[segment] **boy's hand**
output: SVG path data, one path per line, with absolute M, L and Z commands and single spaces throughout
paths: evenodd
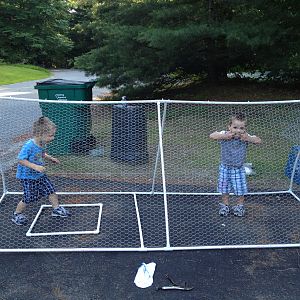
M 253 136 L 249 135 L 246 131 L 245 133 L 241 135 L 241 140 L 246 141 L 250 143 L 257 144 L 261 144 L 262 142 L 260 138 L 256 136 Z
M 226 140 L 230 140 L 234 138 L 235 136 L 232 132 L 228 131 L 230 132 L 226 132 L 224 135 L 224 139 Z
M 248 133 L 246 132 L 245 132 L 240 135 L 240 139 L 244 141 L 250 141 L 250 137 Z
M 36 165 L 34 168 L 34 170 L 38 171 L 36 172 L 44 173 L 46 169 L 44 166 Z
M 52 163 L 59 164 L 60 164 L 60 162 L 57 158 L 53 157 L 50 158 L 50 159 Z
M 46 153 L 45 156 L 46 159 L 52 162 L 52 163 L 59 164 L 60 162 L 57 158 L 53 157 L 50 155 Z

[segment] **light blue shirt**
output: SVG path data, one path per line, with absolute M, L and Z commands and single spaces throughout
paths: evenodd
M 18 160 L 26 160 L 37 165 L 45 166 L 45 149 L 39 146 L 35 143 L 33 139 L 29 139 L 23 146 L 21 150 L 18 155 Z M 17 169 L 16 178 L 21 179 L 38 179 L 44 175 L 44 174 L 27 167 L 20 164 L 18 164 Z

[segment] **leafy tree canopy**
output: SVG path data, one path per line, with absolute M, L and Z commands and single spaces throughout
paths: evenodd
M 87 52 L 96 47 L 96 45 L 94 42 L 94 24 L 95 14 L 97 7 L 97 0 L 70 0 L 71 17 L 70 21 L 68 37 L 73 41 L 73 47 L 69 53 L 70 61 L 72 63 L 73 58 L 81 55 Z
M 67 0 L 44 0 L 40 1 L 34 0 L 0 0 L 0 29 L 0 59 L 9 62 L 18 62 L 31 63 L 46 66 L 52 66 L 58 64 L 63 65 L 66 59 L 66 55 L 72 45 L 71 41 L 65 35 L 68 29 L 68 19 L 70 14 Z
M 153 83 L 175 72 L 181 71 L 185 74 L 197 74 L 211 81 L 216 82 L 226 77 L 227 72 L 231 70 L 253 70 L 270 71 L 276 75 L 281 74 L 298 79 L 300 70 L 299 49 L 299 23 L 300 1 L 296 0 L 234 0 L 230 1 L 220 0 L 155 0 L 133 1 L 128 0 L 112 1 L 106 1 L 94 2 L 90 28 L 93 38 L 93 47 L 90 51 L 76 59 L 76 66 L 83 68 L 90 73 L 99 75 L 99 83 L 114 88 Z

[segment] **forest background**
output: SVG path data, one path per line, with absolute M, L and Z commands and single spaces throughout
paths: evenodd
M 300 0 L 200 0 L 124 0 L 120 1 L 80 0 L 0 0 L 0 62 L 4 64 L 23 63 L 49 68 L 77 68 L 97 76 L 97 84 L 111 89 L 115 97 L 125 94 L 131 98 L 145 99 L 159 97 L 178 99 L 245 100 L 260 99 L 284 99 L 299 98 L 300 60 Z

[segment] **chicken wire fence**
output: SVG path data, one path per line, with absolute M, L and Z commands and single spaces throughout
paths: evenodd
M 231 248 L 280 247 L 298 247 L 300 235 L 300 100 L 257 102 L 199 102 L 162 100 L 105 102 L 99 101 L 61 101 L 20 99 L 2 97 L 0 103 L 1 113 L 0 156 L 1 176 L 0 231 L 0 251 L 132 251 Z M 49 200 L 44 198 L 28 206 L 25 213 L 30 222 L 27 226 L 17 226 L 10 221 L 17 204 L 22 198 L 22 188 L 15 176 L 18 153 L 25 141 L 32 138 L 32 124 L 42 115 L 50 118 L 58 126 L 54 141 L 47 145 L 47 153 L 59 159 L 60 164 L 46 163 L 46 173 L 56 187 L 60 204 L 68 208 L 72 215 L 67 218 L 52 218 Z M 218 142 L 209 139 L 210 133 L 227 129 L 230 115 L 243 112 L 247 117 L 247 133 L 259 136 L 262 140 L 262 145 L 249 145 L 246 166 L 249 194 L 245 197 L 246 216 L 241 218 L 233 216 L 219 217 L 218 210 L 220 196 L 217 192 L 218 167 L 220 160 L 220 147 Z M 235 204 L 236 199 L 232 195 L 230 203 Z

